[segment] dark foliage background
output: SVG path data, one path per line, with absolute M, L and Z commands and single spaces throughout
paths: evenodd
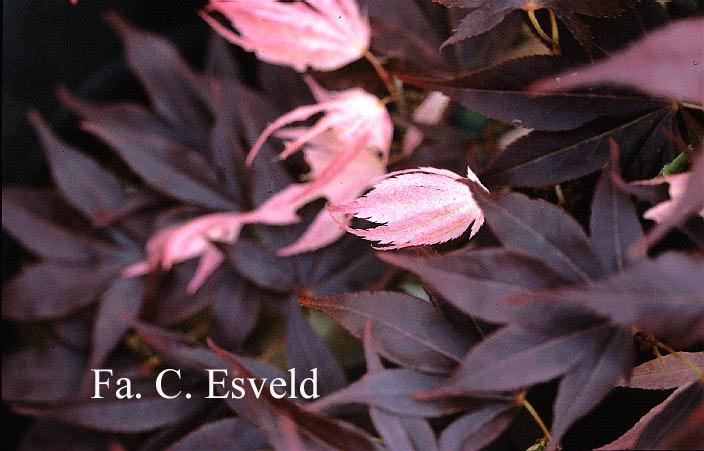
M 475 193 L 487 216 L 487 227 L 466 247 L 444 255 L 428 250 L 375 257 L 367 244 L 349 237 L 320 252 L 279 260 L 271 252 L 300 234 L 304 227 L 260 227 L 225 249 L 229 263 L 207 283 L 193 301 L 181 293 L 194 268 L 193 261 L 178 266 L 171 276 L 147 277 L 145 304 L 122 306 L 115 301 L 143 291 L 138 282 L 113 283 L 95 309 L 77 291 L 103 287 L 66 287 L 77 307 L 66 320 L 59 306 L 47 304 L 47 312 L 25 312 L 21 301 L 3 309 L 3 355 L 14 353 L 28 339 L 24 321 L 47 317 L 62 346 L 49 352 L 56 368 L 73 369 L 111 357 L 128 371 L 136 371 L 130 357 L 155 367 L 166 361 L 193 369 L 184 384 L 201 382 L 200 368 L 226 366 L 241 374 L 272 375 L 279 370 L 224 350 L 261 354 L 276 348 L 273 359 L 282 366 L 282 350 L 260 324 L 286 324 L 280 343 L 290 367 L 320 367 L 325 395 L 310 411 L 286 402 L 170 405 L 159 420 L 130 417 L 116 427 L 120 407 L 90 416 L 90 405 L 65 408 L 41 404 L 51 395 L 24 385 L 16 370 L 9 377 L 17 410 L 27 415 L 60 420 L 108 433 L 82 434 L 83 429 L 44 424 L 35 447 L 61 436 L 79 438 L 82 445 L 99 445 L 117 433 L 129 448 L 159 448 L 184 438 L 183 450 L 207 437 L 234 437 L 253 446 L 265 442 L 284 447 L 302 438 L 318 445 L 337 440 L 345 447 L 373 445 L 366 431 L 372 423 L 388 442 L 398 430 L 421 431 L 406 438 L 421 450 L 431 428 L 448 431 L 444 444 L 502 435 L 493 449 L 526 448 L 540 433 L 526 412 L 513 406 L 518 389 L 531 386 L 530 400 L 550 425 L 553 404 L 566 423 L 559 424 L 566 449 L 587 449 L 615 439 L 673 391 L 617 388 L 596 406 L 582 400 L 603 397 L 633 365 L 652 358 L 647 337 L 639 349 L 624 328 L 635 322 L 675 347 L 701 354 L 703 312 L 695 296 L 701 265 L 702 223 L 699 217 L 668 236 L 651 254 L 680 249 L 693 252 L 632 261 L 625 251 L 643 235 L 638 217 L 648 203 L 666 198 L 664 186 L 630 191 L 626 181 L 652 177 L 682 151 L 678 144 L 697 145 L 702 125 L 701 111 L 687 112 L 641 93 L 604 87 L 595 90 L 597 101 L 580 103 L 579 96 L 555 95 L 536 106 L 524 90 L 539 79 L 615 51 L 673 18 L 701 15 L 702 3 L 677 0 L 664 9 L 654 1 L 623 2 L 625 15 L 618 19 L 579 16 L 593 32 L 586 47 L 572 12 L 555 7 L 561 22 L 562 58 L 530 57 L 501 63 L 492 58 L 511 46 L 524 17 L 509 7 L 503 24 L 485 34 L 457 44 L 431 67 L 458 75 L 449 80 L 425 69 L 432 65 L 385 34 L 384 19 L 397 17 L 382 3 L 370 3 L 372 21 L 391 56 L 388 68 L 411 87 L 442 90 L 457 102 L 443 127 L 427 131 L 431 142 L 395 168 L 431 165 L 463 172 L 467 159 L 494 194 Z M 222 54 L 206 62 L 211 32 L 196 13 L 204 2 L 3 2 L 3 185 L 52 187 L 46 156 L 70 154 L 57 137 L 132 181 L 136 180 L 120 127 L 121 113 L 98 108 L 85 101 L 149 103 L 150 87 L 138 83 L 126 62 L 120 40 L 104 19 L 108 7 L 138 28 L 153 31 L 175 45 L 192 68 L 222 75 Z M 206 179 L 199 187 L 213 188 L 189 204 L 177 184 L 151 185 L 144 201 L 162 216 L 130 216 L 118 226 L 129 235 L 93 233 L 114 248 L 89 250 L 108 263 L 95 270 L 95 280 L 115 278 L 115 268 L 137 259 L 154 221 L 165 225 L 180 217 L 223 208 L 218 202 L 255 206 L 301 169 L 298 161 L 275 170 L 257 166 L 246 182 L 227 178 L 224 188 Z M 225 53 L 236 61 L 241 84 L 232 88 L 254 123 L 234 127 L 245 148 L 275 114 L 309 101 L 295 76 L 256 64 L 252 56 L 232 47 Z M 686 419 L 704 417 L 701 409 L 687 416 L 702 399 L 701 383 L 679 388 L 651 428 L 682 430 L 684 439 L 696 435 Z M 429 47 L 437 48 L 466 12 L 425 5 L 413 26 L 436 27 L 437 35 L 426 34 Z M 339 89 L 351 84 L 380 91 L 369 71 L 354 64 L 337 74 L 316 74 L 324 85 Z M 3 233 L 3 284 L 23 265 L 37 261 Z M 508 123 L 537 129 L 496 156 L 496 138 Z M 8 189 L 9 208 L 39 206 L 30 220 L 44 219 L 43 198 Z M 119 307 L 133 310 L 135 332 L 121 342 L 127 324 L 91 321 L 112 316 Z M 3 421 L 11 426 L 13 448 L 31 423 L 3 406 Z M 394 289 L 421 281 L 433 304 L 399 292 L 365 290 Z M 69 207 L 57 200 L 58 224 L 81 232 L 89 222 L 65 217 Z M 206 95 L 199 107 L 236 122 L 239 116 Z M 200 311 L 206 306 L 215 312 L 208 333 L 219 346 L 204 347 Z M 517 313 L 497 306 L 508 292 L 525 296 L 528 305 Z M 413 338 L 355 316 L 356 307 L 376 318 L 388 318 Z M 504 373 L 482 372 L 485 362 L 500 354 Z M 619 309 L 623 291 L 640 299 L 626 314 Z M 236 292 L 242 323 L 233 320 L 232 306 L 222 299 Z M 80 261 L 85 241 L 56 251 L 60 259 L 74 251 Z M 370 396 L 391 386 L 403 389 L 396 399 Z M 44 146 L 26 118 L 29 107 L 36 109 L 35 126 L 43 132 Z M 263 105 L 244 85 L 257 87 L 273 102 Z M 221 175 L 215 150 L 203 170 Z M 317 335 L 298 304 L 325 313 L 312 313 Z M 369 405 L 369 415 L 342 407 L 351 403 Z M 506 284 L 509 291 L 488 290 L 485 298 L 464 296 Z M 563 153 L 578 162 L 569 167 L 555 163 Z M 189 170 L 170 160 L 172 174 L 187 175 Z M 79 209 L 86 218 L 99 220 L 103 212 Z M 113 338 L 90 339 L 91 326 Z M 100 139 L 78 128 L 81 116 Z M 547 185 L 561 183 L 567 203 Z M 304 207 L 302 214 L 309 221 L 319 204 Z M 421 409 L 431 421 L 403 416 Z M 667 423 L 669 415 L 681 414 L 682 424 Z M 148 290 L 162 286 L 163 303 Z M 355 427 L 320 412 L 354 420 Z M 425 400 L 410 400 L 408 394 L 425 392 Z M 565 365 L 564 349 L 578 350 Z M 336 355 L 354 356 L 340 366 Z M 490 270 L 498 266 L 511 269 L 499 275 Z M 317 336 L 327 326 L 326 346 Z M 343 349 L 329 349 L 338 337 Z M 163 407 L 150 397 L 150 409 Z M 281 411 L 295 419 L 281 421 Z M 68 88 L 57 97 L 57 86 Z

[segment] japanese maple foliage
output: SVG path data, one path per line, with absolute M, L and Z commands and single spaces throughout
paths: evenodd
M 15 413 L 32 418 L 22 449 L 48 449 L 63 445 L 88 449 L 376 449 L 409 450 L 690 448 L 701 447 L 704 412 L 704 150 L 702 146 L 704 71 L 701 17 L 675 18 L 683 9 L 652 0 L 607 2 L 443 0 L 363 1 L 348 0 L 212 1 L 195 17 L 215 30 L 202 69 L 191 68 L 172 44 L 109 13 L 108 20 L 123 40 L 127 66 L 143 88 L 147 102 L 98 102 L 60 87 L 57 97 L 79 119 L 85 142 L 106 148 L 107 158 L 60 136 L 48 116 L 33 110 L 27 115 L 46 151 L 53 187 L 3 187 L 3 229 L 31 255 L 19 272 L 4 282 L 2 314 L 20 343 L 3 357 L 3 399 Z M 208 369 L 226 368 L 231 376 L 261 380 L 262 396 L 208 398 Z M 319 374 L 319 399 L 276 397 L 274 378 Z M 114 385 L 94 400 L 94 368 L 112 368 L 116 377 L 128 377 L 142 397 L 117 400 Z M 154 386 L 162 368 L 181 368 L 181 380 L 164 384 L 168 393 L 189 392 L 191 397 L 163 398 Z

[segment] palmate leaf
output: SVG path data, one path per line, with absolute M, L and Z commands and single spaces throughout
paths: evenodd
M 612 56 L 604 61 L 582 68 L 573 69 L 554 78 L 539 82 L 534 87 L 534 91 L 545 91 L 564 90 L 581 86 L 608 84 L 614 84 L 638 89 L 654 96 L 668 98 L 678 101 L 701 103 L 704 98 L 704 70 L 700 64 L 696 64 L 704 51 L 704 21 L 698 17 L 673 23 L 636 42 L 629 48 Z
M 290 368 L 295 368 L 298 375 L 309 375 L 315 368 L 320 379 L 318 386 L 322 396 L 342 389 L 347 383 L 343 368 L 313 328 L 299 305 L 294 295 L 289 298 L 289 308 L 287 317 L 286 348 L 287 362 Z
M 642 115 L 670 104 L 660 100 L 636 95 L 630 92 L 609 90 L 584 92 L 534 93 L 525 90 L 534 82 L 568 69 L 574 64 L 571 60 L 561 57 L 541 55 L 512 59 L 490 67 L 478 70 L 451 79 L 429 79 L 400 74 L 402 80 L 413 85 L 442 92 L 470 110 L 513 125 L 544 131 L 562 131 L 575 129 L 599 118 L 616 115 Z
M 424 285 L 431 288 L 454 306 L 467 314 L 489 322 L 504 323 L 512 319 L 515 306 L 507 303 L 506 299 L 533 291 L 564 285 L 569 281 L 536 258 L 520 253 L 501 248 L 472 249 L 463 249 L 439 256 L 425 257 L 413 257 L 402 254 L 380 253 L 379 257 L 386 262 L 419 275 Z
M 404 294 L 392 292 L 363 292 L 332 297 L 318 298 L 301 298 L 299 302 L 306 307 L 325 312 L 356 337 L 362 337 L 367 319 L 371 321 L 376 350 L 383 356 L 396 363 L 425 372 L 434 373 L 446 373 L 460 361 L 471 344 L 468 337 L 456 331 L 434 306 L 423 300 Z
M 554 271 L 573 283 L 584 283 L 600 278 L 604 273 L 599 260 L 591 246 L 589 240 L 579 224 L 559 208 L 544 201 L 531 199 L 520 193 L 511 193 L 503 195 L 475 195 L 485 214 L 486 220 L 493 232 L 499 239 L 505 248 L 529 254 L 541 260 Z
M 660 404 L 654 407 L 620 438 L 598 449 L 601 450 L 636 449 L 672 449 L 679 439 L 684 443 L 690 443 L 683 449 L 695 449 L 701 445 L 701 427 L 697 427 L 696 422 L 702 419 L 702 405 L 704 405 L 704 386 L 700 380 L 679 388 Z
M 612 117 L 600 119 L 573 130 L 560 132 L 534 131 L 512 143 L 493 159 L 481 175 L 483 182 L 492 189 L 507 185 L 518 187 L 534 187 L 559 183 L 598 171 L 609 158 L 609 140 L 614 139 L 620 144 L 624 173 L 630 178 L 646 178 L 656 175 L 660 168 L 675 157 L 675 151 L 670 141 L 666 140 L 666 133 L 674 132 L 672 121 L 675 112 L 670 104 L 651 111 L 621 120 Z
M 609 319 L 612 323 L 628 328 L 635 326 L 670 344 L 677 346 L 686 346 L 704 339 L 704 305 L 701 301 L 701 297 L 704 292 L 704 281 L 701 276 L 704 271 L 704 257 L 679 253 L 667 253 L 651 260 L 642 260 L 624 271 L 608 278 L 582 287 L 560 289 L 550 293 L 536 294 L 531 297 L 531 302 L 539 302 L 551 305 L 572 306 L 582 308 Z
M 686 365 L 674 354 L 668 354 L 668 355 L 646 362 L 634 368 L 629 381 L 622 381 L 621 385 L 629 388 L 652 389 L 667 389 L 678 388 L 688 384 L 696 380 L 697 376 L 690 367 Z M 679 356 L 687 360 L 695 366 L 704 370 L 704 352 L 679 352 Z
M 431 451 L 438 451 L 438 446 L 434 432 L 426 419 L 397 415 L 375 407 L 370 406 L 369 413 L 374 426 L 390 449 L 396 451 L 406 450 Z M 373 375 L 385 370 L 380 358 L 375 349 L 371 321 L 366 321 L 363 339 L 365 359 L 367 364 L 367 375 Z
M 443 45 L 452 44 L 488 31 L 497 25 L 511 12 L 516 10 L 533 11 L 537 9 L 546 8 L 552 10 L 576 38 L 586 47 L 590 47 L 591 41 L 587 26 L 579 16 L 606 17 L 616 16 L 624 12 L 638 0 L 624 0 L 616 1 L 602 0 L 585 3 L 566 0 L 548 0 L 536 2 L 523 0 L 500 1 L 496 0 L 438 0 L 448 7 L 458 7 L 470 9 L 467 15 L 460 24 L 454 34 Z
M 259 399 L 250 396 L 242 399 L 246 407 L 260 423 L 258 425 L 262 432 L 274 447 L 279 447 L 283 444 L 283 449 L 290 449 L 292 440 L 285 430 L 281 431 L 281 426 L 287 427 L 291 426 L 300 434 L 305 434 L 301 439 L 318 449 L 338 448 L 345 449 L 382 449 L 364 431 L 355 427 L 350 424 L 328 418 L 306 410 L 288 398 L 275 399 L 267 390 L 267 386 Z M 235 355 L 231 354 L 209 341 L 209 345 L 236 377 L 248 378 L 257 377 L 248 368 L 241 363 Z

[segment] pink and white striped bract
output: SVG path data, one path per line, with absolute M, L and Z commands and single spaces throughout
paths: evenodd
M 426 167 L 410 170 L 399 171 L 388 174 L 364 196 L 349 203 L 329 206 L 328 210 L 332 213 L 341 213 L 368 220 L 382 225 L 369 229 L 355 229 L 343 224 L 346 230 L 365 239 L 387 245 L 378 249 L 388 250 L 412 246 L 442 243 L 458 237 L 471 226 L 471 237 L 477 232 L 484 222 L 484 215 L 474 198 L 467 184 L 462 182 L 464 178 L 448 170 Z M 472 171 L 468 169 L 468 178 L 486 190 Z
M 368 19 L 361 14 L 355 0 L 311 0 L 288 2 L 273 0 L 211 0 L 201 15 L 216 31 L 232 43 L 255 53 L 260 60 L 279 65 L 289 66 L 302 73 L 308 67 L 322 71 L 334 70 L 360 58 L 369 47 L 370 31 Z M 229 20 L 236 32 L 225 26 L 212 16 L 213 11 L 219 13 Z

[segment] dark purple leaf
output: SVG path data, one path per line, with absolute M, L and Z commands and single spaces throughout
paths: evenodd
M 613 328 L 609 337 L 601 343 L 600 348 L 580 361 L 576 366 L 567 372 L 560 383 L 554 409 L 554 418 L 552 428 L 552 441 L 558 444 L 573 422 L 590 412 L 611 390 L 617 383 L 620 378 L 631 371 L 635 357 L 635 350 L 632 335 L 626 330 Z
M 213 169 L 201 154 L 197 153 L 178 141 L 173 132 L 159 120 L 141 106 L 132 104 L 117 104 L 105 106 L 92 105 L 77 99 L 64 92 L 61 98 L 70 108 L 78 112 L 84 119 L 82 127 L 110 145 L 128 165 L 137 174 L 149 185 L 159 191 L 181 200 L 214 209 L 230 210 L 235 208 L 235 203 L 222 194 L 216 175 Z
M 57 321 L 53 323 L 53 330 L 56 336 L 57 340 L 61 343 L 80 350 L 86 350 L 90 347 L 91 335 L 91 329 L 94 313 L 89 309 L 84 309 L 79 311 L 75 314 L 66 318 Z
M 196 449 L 206 449 L 228 451 L 241 451 L 262 449 L 267 447 L 267 443 L 261 437 L 255 427 L 246 421 L 238 418 L 226 418 L 208 423 L 192 431 L 177 442 L 168 447 L 168 451 L 188 451 Z
M 621 386 L 632 388 L 665 390 L 666 389 L 678 388 L 695 381 L 697 377 L 693 370 L 673 354 L 669 354 L 663 357 L 654 359 L 644 363 L 634 368 L 629 381 L 622 381 Z M 704 371 L 704 352 L 678 352 L 679 356 L 687 360 Z
M 510 193 L 505 195 L 493 196 L 476 196 L 478 201 L 484 212 L 487 221 L 492 230 L 506 248 L 527 253 L 541 260 L 559 274 L 575 283 L 589 282 L 602 276 L 601 265 L 580 225 L 559 208 L 541 200 L 533 200 L 520 193 Z
M 149 396 L 144 396 L 140 399 L 134 398 L 130 400 L 102 399 L 77 400 L 53 406 L 43 406 L 15 405 L 15 411 L 21 414 L 32 416 L 47 420 L 58 421 L 85 428 L 108 432 L 121 433 L 138 433 L 173 425 L 199 414 L 208 405 L 208 401 L 204 399 L 204 393 L 196 393 L 189 400 L 184 396 L 173 399 L 165 399 L 157 395 Z M 153 414 L 158 411 L 158 415 Z
M 128 63 L 147 91 L 154 109 L 176 129 L 188 130 L 196 145 L 207 137 L 209 115 L 206 106 L 208 94 L 205 84 L 190 69 L 182 59 L 175 47 L 159 36 L 142 31 L 130 25 L 115 13 L 110 13 L 107 17 L 112 26 L 119 32 L 124 44 Z
M 439 417 L 465 410 L 471 405 L 467 402 L 435 401 L 419 401 L 412 398 L 416 393 L 428 390 L 437 386 L 442 382 L 443 378 L 406 369 L 388 369 L 365 375 L 359 380 L 340 390 L 312 403 L 309 408 L 319 411 L 335 406 L 347 404 L 363 404 L 389 412 L 409 417 Z
M 610 326 L 598 324 L 560 334 L 550 334 L 530 330 L 518 325 L 511 325 L 499 330 L 471 349 L 451 378 L 443 385 L 426 393 L 424 397 L 440 397 L 470 395 L 486 392 L 499 392 L 519 389 L 550 380 L 564 374 L 586 358 L 590 358 L 610 332 Z
M 131 327 L 131 322 L 139 315 L 143 297 L 143 282 L 136 278 L 117 278 L 102 295 L 96 313 L 92 333 L 92 344 L 89 368 L 100 368 L 110 354 L 120 342 L 126 331 Z
M 602 175 L 597 185 L 592 203 L 590 223 L 592 247 L 598 256 L 605 271 L 609 273 L 614 273 L 622 271 L 630 264 L 631 258 L 628 251 L 643 235 L 637 211 L 628 194 L 615 185 L 612 173 L 613 169 L 607 169 Z
M 444 429 L 440 437 L 440 448 L 444 451 L 471 451 L 484 449 L 496 439 L 512 424 L 517 413 L 515 406 L 508 404 L 492 404 L 460 417 Z
M 213 294 L 210 306 L 212 315 L 210 330 L 210 335 L 232 349 L 243 343 L 255 328 L 260 314 L 260 294 L 257 289 L 235 274 L 227 270 L 228 277 L 221 281 Z
M 287 443 L 280 431 L 272 430 L 272 426 L 282 417 L 294 422 L 298 430 L 303 433 L 315 443 L 323 446 L 344 449 L 381 449 L 365 432 L 349 424 L 327 418 L 306 410 L 288 398 L 276 399 L 269 394 L 265 388 L 261 398 L 244 397 L 243 401 L 254 417 L 265 422 L 258 424 L 271 443 Z M 236 377 L 257 377 L 239 361 L 237 357 L 218 347 L 210 340 L 209 345 L 218 355 Z
M 239 277 L 227 268 L 220 268 L 208 278 L 200 288 L 193 295 L 187 292 L 186 287 L 192 278 L 198 262 L 195 258 L 176 266 L 171 272 L 170 276 L 161 287 L 155 306 L 155 311 L 153 315 L 155 322 L 161 325 L 173 325 L 178 324 L 206 308 L 215 298 L 219 294 L 227 289 L 225 285 L 230 286 L 229 279 Z
M 402 416 L 370 406 L 369 413 L 376 429 L 384 440 L 387 446 L 393 451 L 411 450 L 426 451 L 437 451 L 438 447 L 434 433 L 427 420 L 415 417 Z M 366 321 L 363 339 L 365 357 L 367 364 L 367 374 L 372 375 L 384 371 L 381 360 L 375 350 L 373 341 L 371 321 Z
M 560 275 L 546 266 L 539 260 L 523 254 L 499 248 L 490 249 L 464 249 L 439 256 L 420 258 L 402 254 L 380 253 L 378 257 L 389 263 L 417 274 L 422 281 L 463 312 L 490 322 L 503 323 L 513 318 L 514 306 L 506 302 L 507 298 L 527 293 L 531 291 L 559 286 L 568 283 Z
M 296 275 L 291 264 L 291 259 L 278 257 L 263 245 L 250 240 L 243 239 L 228 248 L 228 253 L 230 260 L 238 271 L 250 281 L 261 288 L 288 293 L 296 288 Z
M 206 76 L 216 80 L 235 80 L 239 79 L 239 74 L 232 56 L 228 42 L 216 32 L 212 32 L 209 39 L 204 72 Z
M 639 89 L 655 96 L 700 103 L 704 97 L 704 70 L 701 64 L 701 58 L 704 51 L 704 21 L 698 17 L 677 22 L 653 32 L 627 49 L 612 56 L 604 61 L 584 68 L 571 69 L 557 77 L 537 83 L 535 91 L 556 90 L 563 90 L 585 85 L 615 84 Z
M 3 296 L 2 311 L 3 317 L 19 321 L 33 321 L 62 318 L 67 316 L 97 300 L 100 293 L 108 287 L 112 279 L 119 275 L 123 265 L 117 264 L 106 264 L 98 266 L 61 266 L 49 263 L 39 263 L 24 267 L 19 275 L 9 281 L 3 288 Z
M 69 230 L 52 222 L 35 211 L 47 209 L 45 204 L 50 203 L 52 199 L 48 192 L 4 187 L 2 193 L 2 223 L 4 229 L 27 249 L 38 256 L 53 260 L 61 260 L 71 262 L 75 264 L 88 263 L 94 258 L 93 242 L 89 239 L 73 233 Z
M 317 369 L 320 394 L 324 396 L 342 389 L 347 383 L 343 368 L 325 344 L 313 329 L 306 316 L 297 302 L 295 296 L 291 296 L 289 301 L 290 305 L 287 318 L 286 347 L 287 362 L 290 368 L 295 368 L 299 375 L 309 376 L 312 369 Z
M 704 259 L 698 256 L 674 253 L 666 253 L 653 260 L 645 260 L 637 263 L 614 277 L 579 288 L 557 290 L 552 293 L 536 294 L 531 301 L 538 301 L 563 308 L 567 306 L 578 306 L 610 319 L 613 323 L 628 327 L 636 326 L 673 346 L 692 344 L 704 338 L 704 304 L 701 297 L 704 292 Z
M 627 156 L 641 152 L 641 142 L 650 135 L 666 136 L 657 127 L 664 117 L 672 118 L 672 108 L 668 105 L 625 120 L 604 119 L 593 122 L 571 131 L 561 132 L 551 132 L 535 131 L 515 141 L 499 154 L 489 165 L 481 176 L 482 181 L 490 187 L 503 185 L 535 187 L 559 183 L 586 175 L 599 170 L 609 157 L 609 137 L 623 143 L 623 154 Z M 648 158 L 652 155 L 640 155 L 639 158 Z
M 74 207 L 95 224 L 101 223 L 124 203 L 127 197 L 119 181 L 109 171 L 98 164 L 91 158 L 72 147 L 60 141 L 51 131 L 39 114 L 31 111 L 30 118 L 44 146 L 54 180 L 63 197 Z
M 453 35 L 443 45 L 452 44 L 488 31 L 495 27 L 510 12 L 517 10 L 532 12 L 538 9 L 547 8 L 554 12 L 579 42 L 590 50 L 591 44 L 591 37 L 587 26 L 578 15 L 585 15 L 595 17 L 613 17 L 622 13 L 638 0 L 616 1 L 603 0 L 584 3 L 561 0 L 549 0 L 538 3 L 521 0 L 496 1 L 478 0 L 439 0 L 444 4 L 451 7 L 461 7 L 471 9 Z
M 470 110 L 513 125 L 545 131 L 561 131 L 575 129 L 603 116 L 645 114 L 650 111 L 662 108 L 666 105 L 656 100 L 641 97 L 628 93 L 615 93 L 606 91 L 583 93 L 550 93 L 542 94 L 530 93 L 523 90 L 532 82 L 570 68 L 570 61 L 559 57 L 545 56 L 532 56 L 510 60 L 489 68 L 479 70 L 458 78 L 446 80 L 433 80 L 404 76 L 400 77 L 406 82 L 424 88 L 441 91 Z
M 468 337 L 455 331 L 452 325 L 430 303 L 405 294 L 392 292 L 365 292 L 326 298 L 302 298 L 299 302 L 304 306 L 324 312 L 338 322 L 353 335 L 359 338 L 363 336 L 366 321 L 370 319 L 376 348 L 384 357 L 403 366 L 431 373 L 445 373 L 454 367 L 462 358 L 471 344 Z
M 699 407 L 704 403 L 704 385 L 699 382 L 692 382 L 686 386 L 679 388 L 664 401 L 652 409 L 637 422 L 634 426 L 618 439 L 598 449 L 601 450 L 638 449 L 670 449 L 665 447 L 669 438 L 673 436 L 681 428 L 687 425 L 687 418 Z
M 35 346 L 17 352 L 5 354 L 2 360 L 2 397 L 4 401 L 17 402 L 50 402 L 68 399 L 77 394 L 86 359 L 82 353 L 57 343 L 47 343 Z

